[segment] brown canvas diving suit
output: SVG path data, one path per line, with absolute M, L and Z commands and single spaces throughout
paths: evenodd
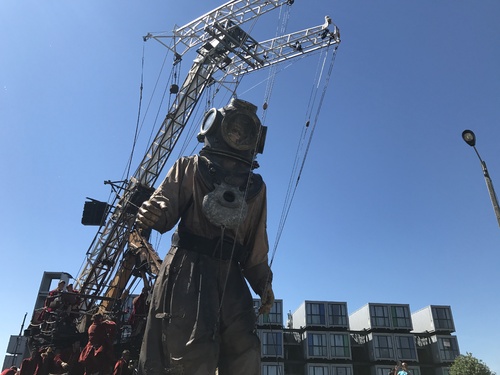
M 203 151 L 198 155 L 179 159 L 149 201 L 162 206 L 162 217 L 152 227 L 162 233 L 171 229 L 179 222 L 170 250 L 166 256 L 155 284 L 140 356 L 139 375 L 175 374 L 203 375 L 214 374 L 217 367 L 219 375 L 260 375 L 260 342 L 254 331 L 256 317 L 251 294 L 245 279 L 264 302 L 267 291 L 272 295 L 271 283 L 272 273 L 268 265 L 268 241 L 266 229 L 267 212 L 266 201 L 266 187 L 260 176 L 252 173 L 249 166 L 240 161 Z M 210 201 L 215 202 L 226 197 L 229 207 L 215 208 L 217 218 L 211 217 Z M 218 221 L 235 214 L 241 215 L 237 225 L 218 225 Z M 232 198 L 243 200 L 243 207 L 240 212 L 237 204 L 231 206 Z

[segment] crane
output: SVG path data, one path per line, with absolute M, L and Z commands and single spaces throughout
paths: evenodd
M 112 202 L 106 204 L 102 222 L 87 253 L 85 264 L 74 282 L 82 297 L 81 312 L 88 312 L 96 308 L 108 311 L 115 309 L 128 294 L 128 288 L 133 277 L 141 277 L 146 284 L 152 285 L 161 261 L 158 255 L 147 241 L 147 237 L 134 230 L 134 221 L 138 208 L 152 193 L 158 179 L 205 89 L 216 81 L 222 83 L 229 76 L 241 79 L 245 74 L 331 46 L 337 47 L 340 42 L 339 30 L 331 21 L 314 27 L 259 42 L 241 28 L 243 24 L 277 8 L 292 5 L 294 0 L 234 0 L 226 3 L 182 27 L 175 27 L 172 34 L 147 34 L 143 40 L 156 40 L 173 52 L 175 65 L 190 51 L 195 49 L 196 57 L 164 119 L 156 135 L 135 172 L 127 181 L 107 182 L 115 192 Z M 214 75 L 220 73 L 220 78 Z

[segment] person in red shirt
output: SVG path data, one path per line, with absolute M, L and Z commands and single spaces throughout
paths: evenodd
M 130 351 L 128 350 L 124 350 L 121 357 L 116 363 L 114 368 L 113 375 L 132 375 L 133 371 L 129 363 L 130 357 Z
M 41 364 L 42 360 L 41 354 L 37 349 L 33 349 L 29 358 L 26 358 L 22 361 L 19 373 L 21 375 L 34 375 L 39 365 Z
M 37 319 L 37 320 L 41 322 L 45 321 L 49 317 L 48 313 L 56 309 L 61 306 L 61 296 L 64 290 L 66 282 L 64 280 L 60 280 L 57 287 L 49 292 L 45 301 L 43 309 Z
M 12 367 L 6 369 L 1 372 L 0 375 L 15 375 L 17 372 L 17 368 L 16 366 L 12 366 Z
M 68 284 L 66 288 L 66 293 L 63 294 L 62 299 L 65 308 L 71 311 L 76 310 L 81 302 L 81 299 L 79 295 L 79 291 L 78 291 L 73 288 L 73 284 Z
M 50 310 L 53 309 L 57 308 L 61 301 L 57 299 L 61 294 L 64 290 L 65 284 L 67 283 L 63 280 L 60 280 L 56 289 L 49 291 L 47 299 L 45 301 L 45 307 Z
M 81 353 L 78 361 L 83 364 L 85 368 L 85 375 L 92 374 L 98 372 L 102 375 L 111 374 L 114 366 L 115 360 L 113 352 L 113 343 L 116 333 L 116 323 L 112 321 L 104 319 L 102 314 L 98 313 L 93 316 L 93 322 L 88 329 L 88 341 Z
M 128 320 L 128 324 L 130 324 L 132 329 L 131 336 L 136 336 L 142 332 L 145 325 L 149 306 L 147 299 L 148 295 L 148 290 L 145 286 L 139 295 L 133 299 L 132 307 L 132 311 Z

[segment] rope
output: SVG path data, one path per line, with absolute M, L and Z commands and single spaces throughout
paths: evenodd
M 263 111 L 261 117 L 261 121 L 264 125 L 267 114 L 267 109 L 268 109 L 276 79 L 278 64 L 275 64 L 270 67 L 264 97 L 263 108 L 262 106 Z M 278 25 L 276 32 L 276 37 L 284 34 L 286 30 L 290 16 L 290 11 L 291 7 L 285 7 L 285 12 L 281 6 L 279 18 L 281 21 Z M 269 320 L 269 328 L 272 344 L 276 348 L 275 333 Z M 267 276 L 266 285 L 266 289 L 269 284 L 271 275 L 270 271 Z M 279 359 L 277 351 L 276 351 L 274 360 L 278 363 Z M 248 179 L 245 194 L 245 197 L 249 187 L 250 179 Z M 258 140 L 262 137 L 261 130 L 259 128 Z M 272 264 L 272 257 L 269 266 L 269 270 L 271 270 Z M 267 290 L 263 290 L 263 296 L 266 296 Z M 253 160 L 256 160 L 256 153 L 254 151 Z M 281 367 L 278 367 L 278 371 L 281 375 Z M 270 337 L 266 337 L 267 340 Z
M 141 77 L 140 84 L 139 103 L 136 124 L 135 131 L 133 141 L 132 149 L 129 157 L 128 164 L 126 170 L 126 176 L 130 176 L 130 170 L 135 149 L 137 142 L 139 130 L 140 117 L 141 113 L 143 94 L 144 71 L 144 61 L 145 49 L 145 45 L 143 44 L 142 56 L 141 63 Z
M 275 64 L 270 67 L 267 82 L 264 98 L 263 113 L 261 117 L 262 123 L 265 123 L 266 116 L 275 82 L 276 77 L 277 73 L 277 69 L 279 64 Z M 280 9 L 280 13 L 279 18 L 282 21 L 278 24 L 275 36 L 278 37 L 285 34 L 288 24 L 289 18 L 290 20 L 291 7 L 285 7 L 284 11 L 282 6 Z
M 275 242 L 270 262 L 270 267 L 274 260 L 279 242 L 291 207 L 292 202 L 296 192 L 310 147 L 312 139 L 318 120 L 326 92 L 331 76 L 335 60 L 337 50 L 337 46 L 335 46 L 328 71 L 324 81 L 323 88 L 311 127 L 310 119 L 306 121 L 306 125 L 303 129 L 301 138 L 297 147 L 296 156 L 293 166 L 282 212 Z M 316 96 L 316 92 L 319 87 L 323 72 L 323 69 L 328 57 L 328 51 L 331 47 L 328 47 L 324 57 L 321 69 L 316 84 L 312 87 L 317 87 L 311 92 L 308 110 L 309 114 L 307 118 L 309 118 L 313 111 Z M 309 128 L 311 129 L 307 141 L 307 145 L 304 153 L 301 157 L 300 151 L 306 140 L 307 133 Z
M 146 119 L 147 114 L 148 114 L 154 97 L 156 92 L 159 85 L 160 79 L 162 75 L 166 64 L 167 56 L 169 55 L 167 50 L 163 61 L 155 83 L 143 118 L 141 123 L 139 133 L 142 128 Z M 175 69 L 172 69 L 166 85 L 163 87 L 165 87 L 162 98 L 157 110 L 155 118 L 153 122 L 155 125 L 158 121 L 160 111 L 162 107 L 162 104 L 164 100 L 167 88 L 170 82 L 172 82 L 172 78 L 175 73 Z M 151 144 L 151 142 L 154 136 L 156 128 L 153 126 L 149 135 L 147 144 Z

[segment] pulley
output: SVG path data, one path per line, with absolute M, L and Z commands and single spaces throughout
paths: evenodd
M 179 86 L 176 84 L 172 84 L 170 87 L 170 94 L 177 94 L 179 91 Z

